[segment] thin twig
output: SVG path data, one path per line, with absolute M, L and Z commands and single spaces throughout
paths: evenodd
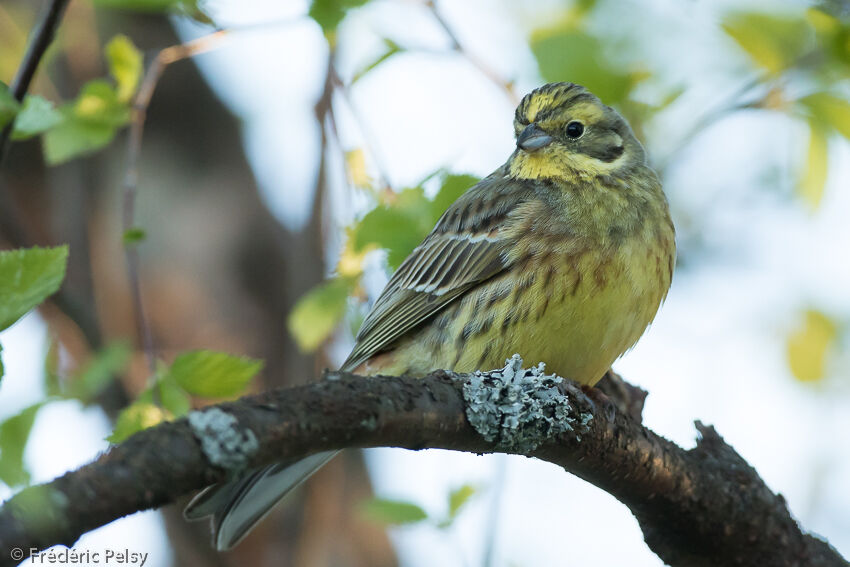
M 424 4 L 430 11 L 437 22 L 449 38 L 452 44 L 452 49 L 462 56 L 489 80 L 505 92 L 505 93 L 514 106 L 520 102 L 520 98 L 515 89 L 512 81 L 506 80 L 480 59 L 465 48 L 460 42 L 456 34 L 437 8 L 435 0 L 425 0 Z
M 146 72 L 133 102 L 131 122 L 129 131 L 127 164 L 123 185 L 123 203 L 122 226 L 124 235 L 134 227 L 135 211 L 139 175 L 138 166 L 147 111 L 157 84 L 166 67 L 171 64 L 208 51 L 217 47 L 228 34 L 227 30 L 221 30 L 191 41 L 162 49 L 154 58 Z M 149 369 L 153 375 L 156 368 L 156 358 L 152 333 L 144 312 L 139 275 L 139 259 L 137 247 L 133 245 L 125 245 L 125 254 L 137 328 L 142 341 Z
M 335 88 L 341 94 L 358 126 L 364 144 L 371 157 L 379 178 L 378 183 L 384 191 L 393 192 L 393 188 L 389 178 L 388 171 L 375 142 L 375 138 L 368 126 L 362 118 L 351 96 L 349 85 L 346 85 L 337 72 L 335 67 L 332 64 L 329 69 L 330 77 L 332 83 Z M 339 138 L 334 121 L 333 125 L 337 139 Z M 331 117 L 333 121 L 333 113 L 331 107 Z
M 756 87 L 764 82 L 764 77 L 760 75 L 750 80 L 734 92 L 724 103 L 717 106 L 705 114 L 681 137 L 679 142 L 671 152 L 656 164 L 656 169 L 660 172 L 664 172 L 669 165 L 697 136 L 711 125 L 739 110 L 758 108 L 763 101 L 763 96 L 749 102 L 741 102 L 741 98 Z
M 22 102 L 28 90 L 45 52 L 53 40 L 69 0 L 52 0 L 43 12 L 40 20 L 31 35 L 31 39 L 21 64 L 10 86 L 11 94 L 18 102 Z M 0 163 L 1 165 L 7 151 L 10 138 L 14 123 L 14 118 L 5 126 L 0 134 Z

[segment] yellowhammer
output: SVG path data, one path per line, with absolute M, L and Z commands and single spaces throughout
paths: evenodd
M 517 148 L 505 164 L 469 190 L 445 212 L 434 229 L 397 269 L 362 325 L 352 352 L 341 368 L 364 374 L 423 375 L 436 368 L 466 372 L 498 368 L 515 352 L 531 363 L 545 362 L 549 371 L 592 387 L 618 357 L 635 344 L 654 317 L 670 286 L 675 258 L 674 230 L 659 180 L 647 164 L 644 150 L 623 118 L 584 88 L 568 82 L 542 85 L 522 99 L 513 122 Z M 232 547 L 289 491 L 334 455 L 325 452 L 298 462 L 274 465 L 202 492 L 186 510 L 189 519 L 213 515 L 214 539 L 219 550 Z

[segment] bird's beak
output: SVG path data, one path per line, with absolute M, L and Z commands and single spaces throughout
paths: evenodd
M 516 140 L 517 147 L 528 152 L 534 152 L 550 144 L 554 139 L 547 134 L 535 124 L 533 123 L 525 127 Z

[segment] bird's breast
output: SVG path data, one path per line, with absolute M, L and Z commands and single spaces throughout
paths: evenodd
M 635 344 L 654 317 L 669 287 L 672 274 L 672 242 L 636 236 L 624 239 L 615 249 L 589 249 L 529 258 L 503 275 L 482 285 L 457 305 L 453 313 L 446 313 L 447 334 L 452 340 L 452 347 L 439 346 L 441 362 L 458 371 L 498 368 L 514 353 L 519 353 L 527 364 L 546 363 L 548 371 L 590 385 L 598 381 L 616 359 Z M 455 358 L 447 357 L 450 350 Z

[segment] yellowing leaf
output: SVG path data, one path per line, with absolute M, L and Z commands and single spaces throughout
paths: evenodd
M 798 185 L 798 190 L 801 196 L 811 210 L 816 210 L 819 206 L 823 195 L 828 169 L 828 136 L 824 129 L 815 123 L 811 123 L 808 149 L 804 173 Z
M 794 64 L 799 57 L 803 54 L 810 43 L 811 35 L 809 26 L 804 19 L 754 12 L 737 12 L 728 16 L 722 24 L 723 28 L 750 56 L 754 62 L 773 74 L 778 74 Z
M 311 290 L 299 300 L 288 317 L 287 324 L 289 330 L 301 350 L 305 352 L 312 352 L 322 344 L 333 332 L 345 314 L 348 295 L 357 281 L 353 279 L 340 277 L 324 282 Z
M 838 131 L 841 135 L 850 140 L 850 102 L 832 95 L 824 92 L 819 92 L 800 99 L 800 101 L 810 112 L 814 118 L 818 120 L 824 125 L 829 126 Z
M 117 95 L 119 100 L 123 102 L 129 102 L 135 93 L 143 72 L 143 58 L 141 53 L 127 36 L 120 34 L 112 38 L 106 46 L 105 51 L 109 66 L 110 72 L 117 84 Z
M 165 410 L 147 401 L 136 401 L 121 411 L 116 421 L 116 424 L 112 434 L 106 438 L 111 443 L 120 443 L 135 433 L 142 430 L 156 425 L 171 418 L 171 415 Z
M 361 147 L 353 150 L 346 152 L 345 157 L 346 163 L 346 167 L 350 181 L 355 187 L 362 188 L 370 188 L 372 185 L 372 180 L 368 174 L 365 158 L 365 154 Z
M 826 367 L 831 353 L 835 346 L 838 330 L 837 326 L 831 318 L 822 312 L 814 310 L 807 310 L 802 326 L 791 333 L 787 341 L 787 355 L 789 366 L 794 377 L 803 382 L 814 382 L 822 380 L 826 374 Z
M 347 232 L 347 238 L 346 243 L 341 253 L 337 266 L 337 271 L 340 276 L 347 278 L 359 278 L 363 271 L 363 262 L 370 249 L 367 247 L 356 252 L 353 248 L 352 230 L 350 228 Z
M 466 483 L 465 485 L 451 491 L 449 497 L 449 518 L 453 520 L 457 516 L 461 509 L 477 491 L 475 487 Z

